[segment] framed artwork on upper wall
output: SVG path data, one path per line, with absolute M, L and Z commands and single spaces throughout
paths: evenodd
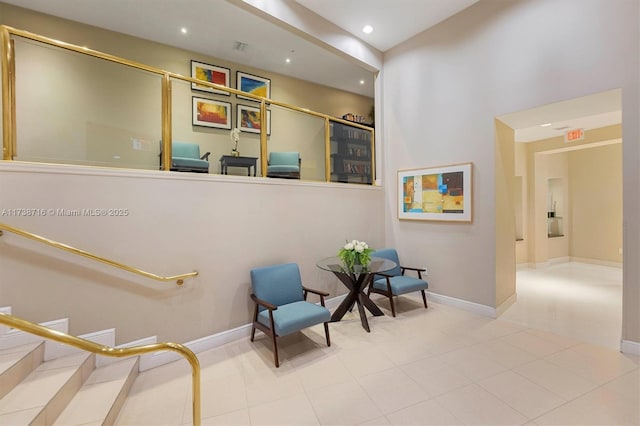
M 453 165 L 418 169 L 398 170 L 398 219 L 435 221 L 472 222 L 472 162 Z
M 269 79 L 237 71 L 237 84 L 236 88 L 241 91 L 249 93 L 266 98 L 270 98 L 271 94 L 270 92 L 271 84 L 271 80 Z M 259 101 L 258 100 L 240 95 L 235 95 L 239 98 L 255 101 Z
M 260 108 L 245 105 L 237 104 L 236 125 L 241 131 L 252 133 L 260 133 L 262 125 L 262 122 L 260 114 Z M 270 124 L 271 120 L 271 111 L 267 109 L 267 135 L 271 134 Z
M 230 87 L 230 69 L 223 67 L 207 64 L 191 60 L 191 76 L 192 78 L 227 87 Z M 192 90 L 202 91 L 230 96 L 231 93 L 201 85 L 192 82 Z
M 192 125 L 224 129 L 231 129 L 232 116 L 231 103 L 218 101 L 204 98 L 193 97 L 192 120 Z

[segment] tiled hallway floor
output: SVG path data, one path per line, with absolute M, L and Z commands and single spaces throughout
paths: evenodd
M 370 318 L 371 334 L 363 331 L 356 313 L 348 314 L 342 322 L 330 324 L 332 347 L 325 347 L 322 325 L 281 339 L 281 368 L 275 369 L 270 345 L 260 332 L 255 343 L 245 339 L 199 354 L 202 367 L 202 424 L 219 425 L 515 425 L 640 425 L 640 358 L 611 349 L 501 319 L 493 320 L 433 302 L 426 311 L 414 297 L 401 297 L 396 318 L 390 316 L 387 302 L 377 299 L 387 316 Z M 180 361 L 142 373 L 134 385 L 118 421 L 121 425 L 182 425 L 191 422 L 191 379 L 187 362 Z
M 500 318 L 538 329 L 549 331 L 613 349 L 620 349 L 622 321 L 622 269 L 583 263 L 572 262 L 554 265 L 540 269 L 525 269 L 517 271 L 516 283 L 517 301 Z

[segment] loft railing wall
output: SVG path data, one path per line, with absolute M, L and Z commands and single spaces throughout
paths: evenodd
M 194 142 L 200 145 L 201 153 L 210 152 L 210 171 L 217 173 L 219 156 L 230 154 L 233 143 L 229 136 L 229 128 L 242 126 L 240 109 L 259 112 L 259 117 L 267 117 L 266 124 L 261 118 L 259 131 L 255 127 L 242 132 L 238 146 L 241 155 L 258 158 L 258 175 L 266 176 L 268 153 L 272 151 L 300 151 L 302 160 L 302 180 L 372 183 L 374 176 L 374 130 L 370 127 L 228 87 L 210 83 L 6 26 L 1 26 L 2 54 L 3 160 L 90 165 L 94 166 L 170 170 L 172 141 Z M 344 125 L 366 135 L 370 155 L 344 160 L 353 149 L 338 149 L 335 145 L 347 143 L 332 138 L 334 125 Z M 210 126 L 194 126 L 194 107 L 196 99 L 203 99 L 213 104 L 226 106 L 233 119 L 223 125 L 214 121 Z M 358 170 L 369 170 L 370 178 L 353 178 Z M 345 167 L 352 169 L 348 177 L 336 174 L 336 167 L 344 172 Z M 199 87 L 223 92 L 219 94 L 194 89 L 194 83 Z M 340 150 L 340 161 L 335 162 Z

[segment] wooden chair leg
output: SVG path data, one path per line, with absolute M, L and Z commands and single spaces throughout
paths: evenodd
M 394 304 L 393 299 L 393 295 L 390 295 L 389 297 L 391 309 L 392 311 L 392 316 L 395 317 L 396 317 L 395 307 Z
M 277 342 L 277 337 L 274 332 L 272 335 L 273 347 L 274 353 L 274 357 L 275 367 L 278 368 L 279 368 L 279 360 Z
M 424 290 L 421 290 L 422 297 L 424 304 L 425 308 L 428 308 L 427 302 L 426 295 Z
M 328 323 L 326 322 L 324 322 L 325 335 L 326 335 L 327 346 L 331 346 L 330 340 L 330 336 L 329 332 Z
M 256 328 L 254 324 L 252 327 L 251 336 L 250 342 L 251 341 L 253 342 L 254 340 Z

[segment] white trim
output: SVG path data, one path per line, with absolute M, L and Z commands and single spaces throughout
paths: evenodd
M 88 352 L 78 348 L 51 340 L 46 340 L 44 356 L 44 361 L 47 361 L 75 354 Z M 115 343 L 115 329 L 111 328 L 81 335 L 80 338 L 91 341 L 98 344 L 112 347 Z
M 574 262 L 584 263 L 589 264 L 593 264 L 597 265 L 617 268 L 621 268 L 623 267 L 623 263 L 621 262 L 617 262 L 607 261 L 595 259 L 576 257 L 571 257 L 571 261 Z
M 486 317 L 495 318 L 497 317 L 496 309 L 488 306 L 451 297 L 430 292 L 427 292 L 429 298 L 438 303 L 451 306 Z
M 239 327 L 201 338 L 182 344 L 196 353 L 203 352 L 246 337 L 250 336 L 251 328 L 251 324 L 246 324 Z M 169 351 L 151 353 L 145 360 L 140 362 L 140 372 L 144 371 L 182 359 L 184 358 L 177 353 Z
M 24 173 L 37 174 L 35 173 L 70 175 L 114 177 L 124 177 L 168 180 L 205 181 L 230 182 L 266 185 L 289 185 L 329 188 L 341 188 L 349 190 L 368 191 L 381 191 L 382 187 L 374 185 L 355 185 L 342 183 L 318 181 L 309 181 L 293 179 L 275 179 L 258 176 L 226 175 L 211 173 L 175 173 L 156 170 L 133 169 L 89 166 L 84 165 L 44 163 L 0 160 L 0 172 Z
M 620 351 L 623 353 L 635 355 L 640 356 L 640 343 L 638 342 L 630 341 L 626 340 L 622 340 L 621 343 L 620 347 Z
M 496 318 L 500 316 L 510 307 L 517 301 L 517 293 L 512 294 L 512 295 L 496 308 Z
M 196 353 L 200 353 L 223 345 L 232 342 L 249 337 L 251 332 L 251 324 L 250 323 L 238 327 L 188 342 L 183 344 Z M 141 359 L 140 366 L 140 371 L 145 371 L 183 358 L 175 352 L 163 351 L 165 352 L 157 352 L 146 355 Z M 333 309 L 337 307 L 346 296 L 346 294 L 329 299 L 324 303 L 328 309 Z
M 39 336 L 16 329 L 11 329 L 1 336 L 0 337 L 0 349 L 4 349 L 36 342 L 45 341 L 45 339 Z M 39 325 L 64 333 L 68 333 L 68 318 L 55 320 L 42 323 Z M 45 347 L 50 344 L 51 340 L 46 340 Z
M 149 337 L 129 342 L 114 347 L 123 348 L 128 347 L 148 345 L 157 343 L 157 336 L 151 336 Z M 122 360 L 127 358 L 112 357 L 97 355 L 96 358 L 96 367 L 108 365 Z M 151 354 L 145 354 L 138 357 L 139 358 L 138 371 L 141 371 L 140 366 L 148 360 L 151 356 Z
M 568 256 L 563 256 L 565 257 L 549 258 L 547 262 L 549 266 L 567 263 L 570 263 L 572 258 Z
M 0 337 L 1 337 L 8 332 L 10 328 L 4 324 L 0 324 Z M 5 307 L 0 307 L 0 312 L 9 315 L 11 315 L 11 308 L 12 307 L 9 306 Z

